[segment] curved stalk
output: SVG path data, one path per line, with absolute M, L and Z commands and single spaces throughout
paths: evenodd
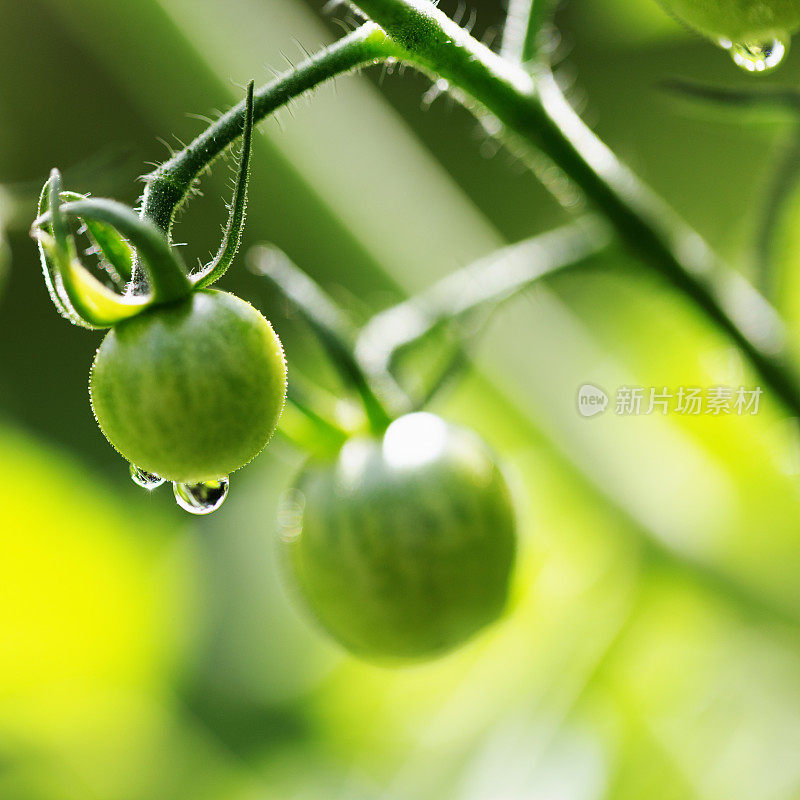
M 402 385 L 397 372 L 398 362 L 403 355 L 446 326 L 470 324 L 470 342 L 462 329 L 457 329 L 453 352 L 423 392 L 415 396 L 405 389 L 412 398 L 414 411 L 426 407 L 442 389 L 471 365 L 470 346 L 493 314 L 503 303 L 548 277 L 590 263 L 609 247 L 612 237 L 610 226 L 599 218 L 586 216 L 566 226 L 508 246 L 446 276 L 421 293 L 374 315 L 361 330 L 356 343 L 355 356 L 369 375 L 391 375 Z
M 791 124 L 789 136 L 780 155 L 765 193 L 765 208 L 757 230 L 754 252 L 758 289 L 772 302 L 778 302 L 779 280 L 776 274 L 776 242 L 777 230 L 790 203 L 800 178 L 800 93 L 797 89 L 767 86 L 761 86 L 757 89 L 735 89 L 727 87 L 705 85 L 673 78 L 661 84 L 665 90 L 686 98 L 714 104 L 718 106 L 754 110 L 759 112 L 785 116 Z

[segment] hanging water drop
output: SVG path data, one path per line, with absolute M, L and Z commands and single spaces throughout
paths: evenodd
M 778 37 L 763 41 L 732 42 L 727 39 L 719 39 L 719 45 L 728 50 L 735 64 L 748 72 L 761 73 L 773 70 L 782 62 L 787 52 L 787 44 Z
M 229 488 L 229 477 L 225 477 L 196 484 L 178 483 L 173 483 L 175 499 L 179 506 L 188 512 L 197 515 L 203 515 L 211 513 L 219 508 L 226 499 Z
M 130 471 L 131 479 L 139 486 L 149 491 L 151 491 L 163 484 L 165 479 L 156 474 L 148 472 L 140 468 L 133 464 L 130 464 Z

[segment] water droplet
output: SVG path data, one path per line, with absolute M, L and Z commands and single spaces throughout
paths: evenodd
M 174 495 L 179 506 L 188 512 L 197 515 L 203 515 L 208 514 L 218 509 L 226 499 L 229 489 L 229 477 L 224 477 L 218 479 L 194 484 L 178 483 L 173 483 Z
M 763 41 L 732 42 L 727 39 L 720 39 L 719 43 L 722 48 L 728 50 L 734 62 L 741 68 L 749 72 L 756 72 L 760 73 L 772 70 L 782 62 L 787 52 L 787 46 L 784 41 L 778 38 Z
M 131 479 L 139 486 L 149 491 L 151 491 L 163 484 L 165 479 L 156 474 L 148 472 L 131 463 L 130 468 Z

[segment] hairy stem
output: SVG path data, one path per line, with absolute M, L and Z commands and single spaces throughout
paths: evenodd
M 225 149 L 242 135 L 247 108 L 246 101 L 242 101 L 227 112 L 187 146 L 146 177 L 141 206 L 141 215 L 157 224 L 169 237 L 176 212 L 187 196 L 195 180 Z M 374 24 L 366 24 L 255 91 L 253 101 L 253 116 L 256 123 L 297 97 L 336 76 L 380 61 L 392 55 L 394 48 L 389 45 L 383 32 Z
M 788 354 L 784 328 L 776 312 L 744 278 L 723 266 L 704 240 L 616 158 L 583 122 L 567 102 L 549 71 L 540 68 L 534 77 L 515 64 L 503 59 L 473 38 L 427 0 L 358 0 L 357 5 L 386 31 L 393 41 L 405 50 L 404 61 L 441 76 L 497 117 L 511 133 L 543 151 L 571 177 L 612 223 L 623 241 L 695 303 L 738 344 L 768 385 L 793 413 L 800 414 L 800 379 Z

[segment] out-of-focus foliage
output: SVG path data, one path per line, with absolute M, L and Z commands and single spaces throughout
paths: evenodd
M 508 463 L 522 517 L 520 562 L 509 616 L 477 640 L 448 658 L 410 669 L 386 670 L 347 658 L 323 637 L 283 593 L 272 540 L 277 499 L 300 465 L 298 454 L 276 444 L 239 475 L 227 505 L 207 520 L 186 522 L 163 492 L 144 497 L 126 480 L 126 467 L 104 442 L 89 413 L 85 375 L 98 338 L 66 327 L 49 306 L 24 222 L 8 233 L 13 259 L 0 304 L 0 793 L 2 800 L 340 798 L 632 800 L 789 800 L 800 793 L 800 664 L 800 502 L 797 428 L 768 394 L 755 417 L 578 416 L 574 396 L 583 383 L 596 383 L 613 397 L 618 387 L 752 385 L 756 382 L 726 340 L 637 262 L 615 255 L 586 271 L 562 275 L 510 304 L 495 320 L 475 353 L 475 368 L 434 410 L 478 430 Z M 377 74 L 341 79 L 262 127 L 253 155 L 247 241 L 274 240 L 360 319 L 506 243 L 557 224 L 564 215 L 511 157 L 477 135 L 474 121 L 443 98 L 422 114 L 423 78 Z M 135 151 L 129 176 L 166 154 L 156 137 L 188 139 L 203 125 L 184 112 L 210 113 L 239 99 L 244 83 L 301 56 L 294 39 L 311 50 L 336 35 L 338 28 L 301 0 L 140 0 L 0 0 L 0 185 L 43 180 L 52 165 L 78 165 L 106 146 Z M 656 88 L 669 76 L 748 86 L 724 54 L 670 21 L 651 0 L 573 0 L 562 12 L 561 74 L 601 135 L 739 268 L 756 275 L 750 243 L 761 222 L 771 166 L 791 124 L 775 117 L 742 127 L 730 112 L 693 111 Z M 264 309 L 285 341 L 289 363 L 337 388 L 299 323 L 236 263 L 224 283 Z M 215 246 L 230 169 L 220 163 L 178 228 L 177 239 L 202 243 L 184 254 L 190 264 Z M 795 320 L 797 243 L 784 249 L 779 305 Z M 479 2 L 477 33 L 500 24 L 500 2 Z M 139 185 L 115 175 L 102 192 L 132 203 Z M 798 83 L 798 48 L 771 82 Z M 102 174 L 70 188 L 99 192 Z

